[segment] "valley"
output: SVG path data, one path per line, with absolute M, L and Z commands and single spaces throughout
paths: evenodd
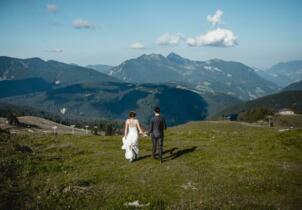
M 232 62 L 215 59 L 207 61 L 194 61 L 180 56 L 172 52 L 167 57 L 157 54 L 143 55 L 137 58 L 128 60 L 115 67 L 104 65 L 92 65 L 88 68 L 72 64 L 66 64 L 55 61 L 44 61 L 38 58 L 24 59 L 11 58 L 4 56 L 0 57 L 0 70 L 2 81 L 0 81 L 0 103 L 5 104 L 20 105 L 55 115 L 65 120 L 81 120 L 90 121 L 109 119 L 122 120 L 126 118 L 130 109 L 137 112 L 143 124 L 147 124 L 152 114 L 152 107 L 158 105 L 162 107 L 168 120 L 169 125 L 175 125 L 198 120 L 208 119 L 218 115 L 228 108 L 239 104 L 244 100 L 249 100 L 271 94 L 279 90 L 278 86 L 262 78 L 251 68 L 239 62 Z M 98 72 L 90 68 L 99 68 Z

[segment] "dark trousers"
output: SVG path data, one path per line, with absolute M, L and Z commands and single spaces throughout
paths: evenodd
M 160 159 L 161 160 L 162 160 L 163 148 L 163 137 L 159 137 L 157 138 L 153 137 L 152 140 L 153 145 L 153 149 L 152 154 L 154 158 L 157 151 Z

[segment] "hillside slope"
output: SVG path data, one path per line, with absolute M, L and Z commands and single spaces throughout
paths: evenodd
M 287 91 L 298 90 L 302 90 L 302 79 L 301 81 L 293 83 L 284 88 L 283 91 Z
M 54 86 L 54 84 L 47 82 L 44 80 L 40 78 L 28 78 L 30 79 L 18 80 L 8 80 L 0 81 L 0 90 L 1 90 L 0 94 L 0 98 L 27 94 L 32 93 L 47 91 L 51 90 Z
M 0 94 L 0 102 L 17 106 L 16 111 L 23 109 L 18 106 L 27 107 L 33 107 L 41 117 L 41 112 L 50 113 L 56 116 L 61 116 L 62 119 L 79 119 L 87 121 L 99 119 L 125 119 L 130 110 L 135 110 L 143 123 L 148 123 L 155 105 L 161 106 L 163 112 L 166 116 L 169 123 L 174 124 L 178 124 L 193 120 L 201 120 L 211 116 L 220 111 L 228 106 L 236 104 L 240 101 L 234 97 L 225 94 L 194 91 L 187 87 L 172 83 L 164 85 L 156 84 L 139 84 L 103 82 L 86 83 L 63 86 L 54 85 L 40 79 L 32 78 L 31 79 L 21 80 L 0 81 L 0 87 L 3 87 L 5 91 Z M 25 115 L 30 112 L 23 110 Z
M 53 134 L 54 132 L 53 127 L 55 126 L 56 128 L 55 133 L 58 134 L 71 134 L 73 133 L 77 135 L 86 135 L 86 133 L 84 129 L 73 128 L 73 129 L 69 126 L 68 126 L 58 123 L 42 118 L 34 116 L 20 116 L 19 118 L 18 116 L 18 121 L 25 126 L 19 126 L 19 127 L 7 124 L 6 122 L 6 118 L 0 118 L 0 129 L 7 130 L 11 133 L 18 134 Z
M 293 110 L 297 113 L 302 113 L 302 91 L 284 91 L 279 93 L 267 96 L 250 101 L 246 102 L 243 102 L 234 106 L 232 106 L 226 109 L 217 115 L 217 117 L 224 115 L 226 115 L 232 113 L 239 113 L 241 112 L 263 107 L 271 109 L 276 111 L 283 108 L 289 108 Z
M 140 120 L 144 123 L 148 123 L 153 113 L 152 111 L 154 106 L 159 105 L 166 117 L 170 125 L 178 124 L 193 120 L 203 120 L 207 115 L 207 109 L 208 105 L 204 99 L 198 94 L 191 91 L 165 85 L 154 85 L 150 84 L 140 85 L 135 85 L 127 83 L 97 83 L 77 84 L 55 89 L 49 91 L 17 96 L 7 97 L 0 99 L 0 102 L 31 107 L 59 115 L 65 118 L 77 118 L 85 120 L 90 120 L 102 118 L 113 119 L 123 119 L 127 118 L 128 113 L 131 109 L 136 111 Z
M 151 157 L 151 144 L 149 138 L 141 138 L 140 143 L 140 159 L 130 164 L 124 157 L 124 153 L 121 149 L 121 136 L 110 137 L 65 135 L 30 135 L 11 138 L 5 138 L 0 132 L 0 159 L 1 163 L 0 178 L 0 209 L 176 209 L 180 210 L 197 209 L 300 209 L 301 205 L 302 161 L 302 130 L 294 130 L 283 132 L 274 129 L 251 126 L 241 123 L 219 122 L 197 122 L 171 128 L 166 133 L 164 147 L 164 161 L 162 165 Z M 24 147 L 29 147 L 33 152 L 19 152 L 20 145 Z

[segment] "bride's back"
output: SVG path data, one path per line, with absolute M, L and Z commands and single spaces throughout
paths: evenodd
M 137 126 L 138 120 L 134 118 L 129 118 L 131 119 L 127 119 L 127 122 L 129 126 L 129 128 L 136 128 Z

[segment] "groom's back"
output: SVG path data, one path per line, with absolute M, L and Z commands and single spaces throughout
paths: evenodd
M 158 115 L 160 116 L 156 116 L 153 118 L 151 124 L 152 122 L 151 128 L 152 126 L 152 135 L 157 138 L 158 137 L 163 137 L 164 133 L 164 129 L 166 129 L 166 124 L 165 120 L 162 116 Z

